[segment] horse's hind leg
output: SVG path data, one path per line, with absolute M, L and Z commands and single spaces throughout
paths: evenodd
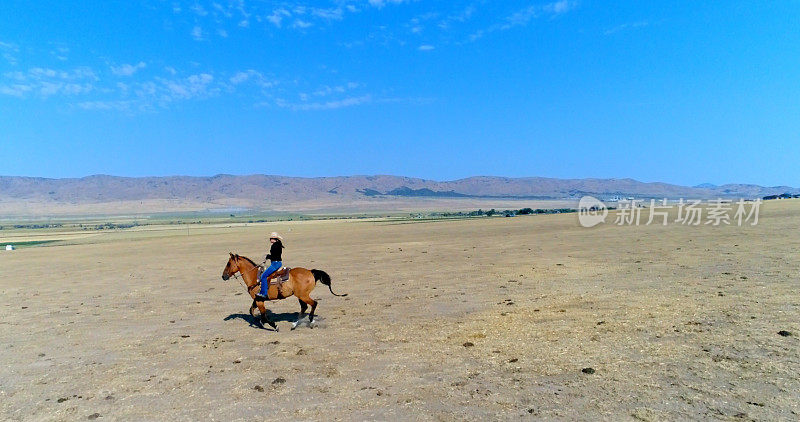
M 308 306 L 302 299 L 298 299 L 301 308 L 297 318 L 295 322 L 292 325 L 292 330 L 296 328 L 299 324 L 302 319 L 305 315 Z
M 315 311 L 317 305 L 317 301 L 314 300 L 309 297 L 307 297 L 303 299 L 304 300 L 302 301 L 311 306 L 311 310 L 309 314 L 309 324 L 313 323 Z

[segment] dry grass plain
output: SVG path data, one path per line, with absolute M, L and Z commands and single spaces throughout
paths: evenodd
M 759 224 L 753 227 L 619 226 L 578 227 L 576 214 L 427 222 L 333 221 L 283 223 L 176 230 L 118 231 L 0 254 L 0 420 L 512 420 L 521 419 L 650 420 L 716 419 L 731 420 L 798 420 L 800 411 L 800 201 L 772 201 L 763 205 Z M 333 289 L 351 294 L 346 298 L 333 297 L 321 284 L 312 296 L 319 298 L 319 327 L 288 330 L 300 306 L 294 298 L 271 304 L 281 332 L 255 328 L 246 312 L 250 302 L 235 279 L 224 283 L 220 277 L 229 250 L 258 259 L 265 251 L 265 235 L 274 229 L 286 235 L 285 263 L 326 270 L 333 276 Z

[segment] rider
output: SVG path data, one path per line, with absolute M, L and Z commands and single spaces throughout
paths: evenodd
M 282 240 L 283 239 L 277 232 L 272 232 L 270 235 L 269 240 L 271 244 L 269 254 L 265 255 L 265 260 L 271 260 L 271 265 L 265 269 L 261 277 L 261 286 L 259 294 L 257 294 L 255 299 L 261 301 L 267 300 L 267 291 L 269 286 L 267 280 L 268 276 L 282 267 L 282 262 L 281 255 L 283 247 Z

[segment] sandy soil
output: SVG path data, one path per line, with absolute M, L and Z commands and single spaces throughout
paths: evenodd
M 758 227 L 610 226 L 581 229 L 574 214 L 415 223 L 344 221 L 302 222 L 169 231 L 120 231 L 0 254 L 0 420 L 499 420 L 538 419 L 633 420 L 719 419 L 798 420 L 800 411 L 800 201 L 775 201 L 764 204 Z M 224 283 L 220 277 L 229 250 L 259 259 L 265 250 L 265 234 L 276 229 L 286 235 L 286 264 L 323 269 L 332 275 L 334 289 L 351 294 L 346 298 L 333 297 L 321 284 L 317 289 L 319 326 L 288 330 L 299 308 L 294 298 L 270 305 L 281 332 L 258 329 L 246 313 L 250 302 L 235 279 Z

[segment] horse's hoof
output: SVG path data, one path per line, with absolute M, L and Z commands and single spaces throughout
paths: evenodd
M 292 324 L 291 330 L 293 330 L 298 326 L 299 322 L 300 321 L 297 321 Z

